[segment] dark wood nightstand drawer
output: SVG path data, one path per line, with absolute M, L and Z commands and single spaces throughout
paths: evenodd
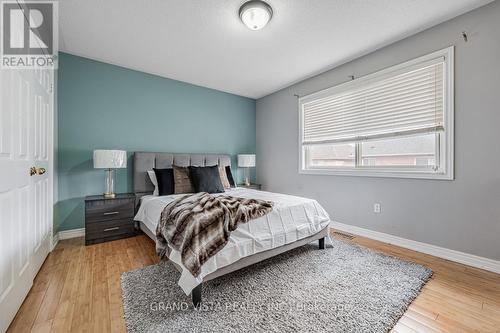
M 133 233 L 135 232 L 133 221 L 130 219 L 126 219 L 122 220 L 117 220 L 103 221 L 99 223 L 94 223 L 90 225 L 87 225 L 85 232 L 86 232 L 86 240 L 91 240 L 104 238 Z
M 127 200 L 122 200 L 118 199 L 111 201 L 108 200 L 104 201 L 91 201 L 86 203 L 86 215 L 87 223 L 93 223 L 103 221 L 126 218 L 134 218 L 134 202 Z
M 85 200 L 85 241 L 86 245 L 124 238 L 136 235 L 135 224 L 133 220 L 135 209 L 135 195 L 126 193 L 124 194 L 117 194 L 115 198 L 105 198 L 102 196 L 88 196 Z

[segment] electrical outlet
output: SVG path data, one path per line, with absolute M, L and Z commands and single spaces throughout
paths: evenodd
M 373 205 L 373 209 L 374 213 L 381 213 L 381 205 L 380 203 L 376 203 Z

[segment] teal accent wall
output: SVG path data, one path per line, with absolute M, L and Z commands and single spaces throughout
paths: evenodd
M 256 123 L 255 100 L 140 72 L 60 52 L 58 76 L 58 110 L 58 198 L 55 208 L 54 230 L 58 231 L 84 227 L 84 196 L 102 193 L 104 188 L 104 171 L 93 169 L 92 154 L 94 149 L 121 149 L 129 151 L 128 168 L 116 171 L 115 192 L 132 192 L 132 151 L 154 151 L 188 153 L 224 153 L 233 155 L 233 172 L 237 172 L 236 153 L 255 153 Z

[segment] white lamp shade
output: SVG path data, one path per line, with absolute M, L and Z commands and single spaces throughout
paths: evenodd
M 239 154 L 238 157 L 238 167 L 255 167 L 255 163 L 256 157 L 255 159 L 255 154 Z
M 93 156 L 94 168 L 112 169 L 121 168 L 127 168 L 127 158 L 126 151 L 120 150 L 94 150 Z

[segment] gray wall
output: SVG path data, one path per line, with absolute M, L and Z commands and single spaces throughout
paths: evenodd
M 257 100 L 257 177 L 267 190 L 315 198 L 325 207 L 335 221 L 494 259 L 500 260 L 500 14 L 500 2 L 497 1 L 329 71 Z M 455 181 L 449 181 L 309 175 L 298 175 L 298 105 L 294 94 L 305 95 L 346 81 L 349 75 L 362 76 L 451 45 L 455 45 Z M 373 214 L 373 205 L 376 201 L 382 204 L 382 214 Z M 468 44 L 462 40 L 461 34 L 465 30 L 470 34 Z

